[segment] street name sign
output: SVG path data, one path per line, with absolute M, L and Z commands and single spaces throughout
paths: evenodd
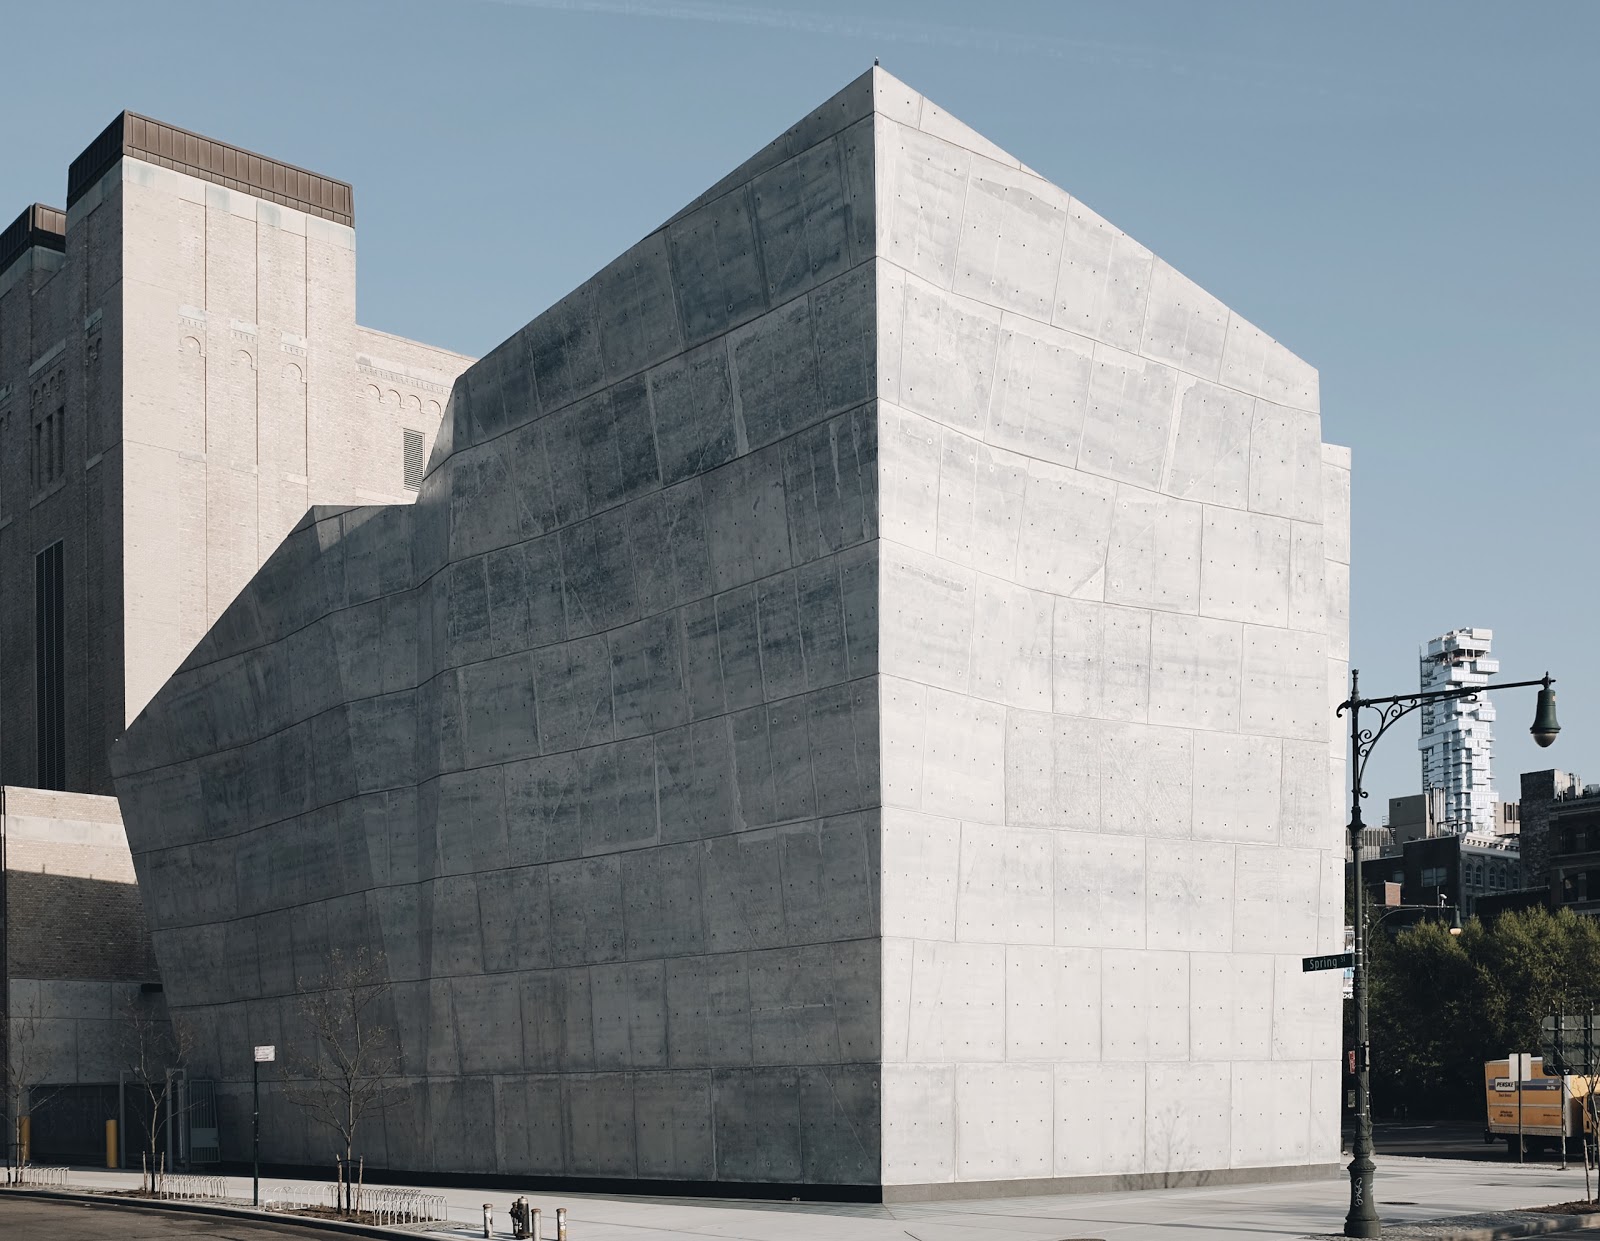
M 1305 957 L 1302 961 L 1304 972 L 1354 968 L 1354 953 L 1350 952 Z

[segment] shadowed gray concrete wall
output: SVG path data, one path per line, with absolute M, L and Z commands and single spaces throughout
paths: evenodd
M 300 1041 L 292 998 L 336 946 L 370 942 L 387 954 L 407 1089 L 363 1143 L 376 1163 L 438 1170 L 888 1187 L 1333 1159 L 1337 989 L 1283 980 L 1288 957 L 1332 944 L 1338 920 L 1327 683 L 1345 595 L 1327 550 L 1344 517 L 1325 495 L 1313 371 L 1069 199 L 888 75 L 874 69 L 480 362 L 458 381 L 416 506 L 312 511 L 130 729 L 113 761 L 172 1004 L 239 1108 L 251 1043 Z M 274 1160 L 317 1159 L 326 1144 L 275 1101 L 265 1148 Z M 1221 1133 L 1147 1140 L 1143 1112 L 1165 1106 L 1178 1119 L 1220 1106 Z M 1273 1137 L 1236 1149 L 1235 1111 L 1260 1105 Z
M 410 1092 L 367 1137 L 368 1153 L 393 1166 L 708 1180 L 876 1182 L 878 1165 L 876 458 L 871 84 L 864 81 L 785 140 L 773 159 L 643 241 L 470 370 L 456 390 L 415 509 L 317 510 L 287 541 L 128 735 L 123 782 L 174 998 L 198 1033 L 206 1071 L 241 1082 L 250 1044 L 301 1040 L 289 998 L 336 944 L 380 943 L 390 964 Z M 326 1143 L 275 1104 L 266 1148 L 273 1159 L 320 1160 Z

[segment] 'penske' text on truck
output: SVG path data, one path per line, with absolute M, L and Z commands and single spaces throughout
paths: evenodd
M 1504 1137 L 1509 1153 L 1516 1154 L 1519 1135 L 1518 1112 L 1521 1108 L 1520 1136 L 1529 1150 L 1545 1147 L 1556 1149 L 1560 1143 L 1575 1143 L 1586 1128 L 1586 1100 L 1592 1079 L 1574 1075 L 1546 1074 L 1542 1057 L 1531 1057 L 1531 1069 L 1519 1084 L 1513 1072 L 1514 1060 L 1509 1057 L 1485 1062 L 1484 1069 L 1487 1112 L 1486 1143 Z

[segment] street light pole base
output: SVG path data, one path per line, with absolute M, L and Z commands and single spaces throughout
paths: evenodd
M 1372 1185 L 1375 1166 L 1366 1153 L 1358 1153 L 1349 1164 L 1351 1187 L 1350 1205 L 1343 1232 L 1344 1236 L 1354 1238 L 1380 1238 L 1382 1234 L 1382 1225 L 1376 1213 Z

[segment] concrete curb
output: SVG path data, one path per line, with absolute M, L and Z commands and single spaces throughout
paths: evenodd
M 1600 1232 L 1600 1213 L 1561 1215 L 1530 1211 L 1507 1211 L 1448 1217 L 1409 1224 L 1384 1224 L 1383 1235 L 1389 1241 L 1510 1241 L 1515 1238 L 1531 1237 L 1557 1232 L 1582 1230 Z M 1317 1241 L 1338 1237 L 1338 1234 L 1315 1234 Z
M 415 1239 L 437 1234 L 426 1228 L 395 1228 L 276 1212 L 244 1206 L 186 1201 L 124 1198 L 109 1192 L 79 1192 L 27 1187 L 0 1186 L 0 1196 L 27 1197 L 138 1211 L 192 1214 L 280 1224 L 358 1237 L 377 1238 L 387 1241 L 397 1238 Z

